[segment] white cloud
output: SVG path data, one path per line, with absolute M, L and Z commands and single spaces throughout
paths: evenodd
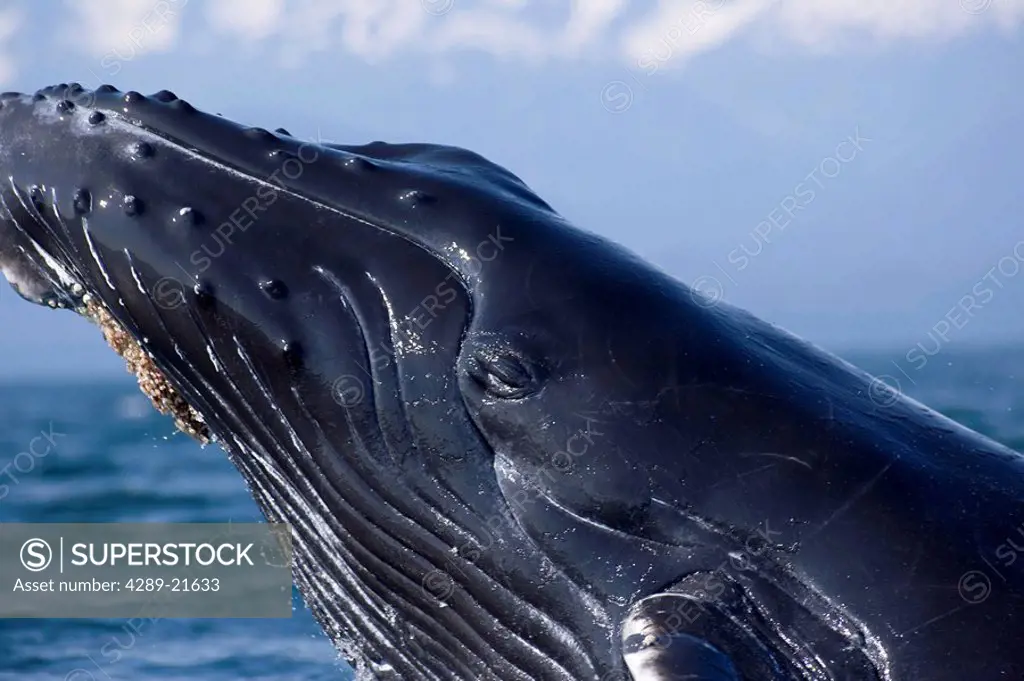
M 344 3 L 343 28 L 340 35 L 345 45 L 353 52 L 361 56 L 372 59 L 383 57 L 411 43 L 428 28 L 425 24 L 431 15 L 427 14 L 417 0 L 394 0 L 387 2 L 380 0 L 371 3 L 364 0 L 349 0 Z
M 287 61 L 295 63 L 312 54 L 339 48 L 370 61 L 377 61 L 404 51 L 442 53 L 451 51 L 474 50 L 506 57 L 539 60 L 555 57 L 572 57 L 605 38 L 608 27 L 628 4 L 628 0 L 566 0 L 562 3 L 544 2 L 545 9 L 564 9 L 567 19 L 562 26 L 544 21 L 537 11 L 538 0 L 338 0 L 289 0 L 286 12 L 274 12 L 274 39 Z M 244 40 L 258 40 L 269 35 L 263 23 L 253 20 L 253 14 L 263 16 L 265 5 L 278 5 L 272 0 L 261 0 L 248 5 L 242 0 L 211 0 L 207 14 L 209 27 L 220 33 Z
M 865 37 L 878 44 L 899 40 L 944 40 L 992 26 L 1007 30 L 1016 29 L 1024 20 L 1024 0 L 794 0 L 659 0 L 655 9 L 624 32 L 623 55 L 629 59 L 643 61 L 655 55 L 659 62 L 680 64 L 690 57 L 751 33 L 772 37 L 776 45 L 832 52 L 865 45 Z
M 5 48 L 5 44 L 10 40 L 22 23 L 23 17 L 20 12 L 12 8 L 0 12 L 0 87 L 12 82 L 16 72 L 16 67 L 13 56 L 9 54 Z
M 628 4 L 626 0 L 572 0 L 572 11 L 562 36 L 563 43 L 570 52 L 592 43 L 602 36 L 609 26 Z
M 853 46 L 899 40 L 943 40 L 988 27 L 1012 30 L 1024 22 L 1024 0 L 348 0 L 208 0 L 202 3 L 185 0 L 106 0 L 102 3 L 65 0 L 77 45 L 99 57 L 115 51 L 122 62 L 142 53 L 170 50 L 179 36 L 181 14 L 196 7 L 196 20 L 215 38 L 267 45 L 288 63 L 297 64 L 316 53 L 343 50 L 373 63 L 404 52 L 436 54 L 473 51 L 532 62 L 589 58 L 610 58 L 634 62 L 655 59 L 661 64 L 680 65 L 691 57 L 745 37 L 770 37 L 773 45 L 832 52 Z
M 408 48 L 414 48 L 427 32 L 427 21 L 435 18 L 424 7 L 452 1 L 450 0 L 304 0 L 289 0 L 286 12 L 276 18 L 274 42 L 287 62 L 296 63 L 315 53 L 333 50 L 339 47 L 369 61 L 375 61 Z M 223 4 L 236 4 L 240 7 L 245 3 L 228 0 L 216 0 Z M 247 41 L 258 37 L 251 33 L 242 37 Z
M 66 42 L 91 55 L 106 60 L 115 59 L 123 63 L 149 52 L 162 52 L 171 49 L 178 40 L 181 19 L 190 0 L 109 0 L 86 2 L 79 0 L 65 0 L 64 5 L 69 16 L 65 32 Z
M 453 14 L 436 33 L 428 43 L 433 51 L 463 50 L 470 49 L 486 52 L 503 57 L 517 57 L 533 61 L 541 61 L 548 56 L 555 43 L 541 28 L 521 17 L 516 17 L 497 9 L 479 8 Z
M 778 4 L 780 0 L 707 0 L 703 2 L 696 0 L 660 0 L 658 7 L 626 30 L 621 42 L 622 50 L 626 57 L 647 68 L 646 64 L 681 62 L 691 56 L 712 49 L 737 36 L 745 28 Z
M 224 32 L 239 34 L 243 38 L 257 40 L 266 38 L 277 31 L 281 23 L 285 8 L 285 0 L 209 0 L 206 4 L 208 20 L 213 27 Z
M 819 49 L 836 50 L 850 45 L 854 34 L 867 35 L 881 41 L 904 39 L 948 39 L 988 25 L 1014 29 L 1024 18 L 1024 0 L 903 0 L 896 2 L 881 0 L 830 0 L 822 3 L 783 2 L 772 14 L 771 18 L 780 33 L 798 44 Z

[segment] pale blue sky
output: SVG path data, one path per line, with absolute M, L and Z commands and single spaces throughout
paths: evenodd
M 113 0 L 103 1 L 5 0 L 0 5 L 0 89 L 32 90 L 47 84 L 76 80 L 91 88 L 102 82 L 145 92 L 170 89 L 200 107 L 248 123 L 335 142 L 428 141 L 466 146 L 511 169 L 574 223 L 623 243 L 684 281 L 723 292 L 725 299 L 833 350 L 872 346 L 912 349 L 945 323 L 948 346 L 1024 340 L 1024 276 L 1013 250 L 1024 237 L 1024 42 L 1024 0 L 906 0 L 881 9 L 844 0 L 732 0 L 683 1 L 375 0 Z M 3 283 L 0 292 L 0 375 L 77 374 L 119 375 L 122 365 L 85 320 L 25 304 Z M 948 314 L 970 293 L 974 309 Z

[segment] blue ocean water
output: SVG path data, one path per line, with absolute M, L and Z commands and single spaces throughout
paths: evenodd
M 100 384 L 0 385 L 0 485 L 0 522 L 263 522 L 262 516 L 223 451 L 215 444 L 204 448 L 176 431 L 171 421 L 154 410 L 127 373 L 122 381 Z M 178 620 L 0 620 L 0 681 L 237 681 L 241 679 L 304 681 L 352 679 L 351 673 L 296 594 L 292 619 Z M 45 456 L 15 458 L 40 434 L 33 450 Z
M 240 477 L 217 446 L 201 447 L 176 431 L 169 419 L 154 412 L 127 374 L 123 381 L 92 384 L 0 384 L 0 485 L 0 522 L 211 522 L 262 520 Z M 0 620 L 0 681 L 119 681 L 235 681 L 245 679 L 311 681 L 352 678 L 297 596 L 291 620 L 158 620 L 133 631 L 122 620 Z M 1018 450 L 1024 449 L 1024 348 L 953 353 L 947 349 L 929 357 L 918 351 L 907 356 L 907 350 L 847 356 L 849 360 L 945 414 Z M 46 456 L 15 459 L 33 438 L 43 435 L 35 449 Z M 102 653 L 104 646 L 122 649 L 117 661 Z M 46 434 L 54 444 L 46 451 Z

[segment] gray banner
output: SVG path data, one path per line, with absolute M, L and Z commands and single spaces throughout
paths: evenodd
M 291 537 L 287 525 L 256 523 L 36 524 L 0 523 L 0 618 L 118 618 L 139 617 L 162 618 L 187 617 L 214 618 L 286 618 L 292 615 Z

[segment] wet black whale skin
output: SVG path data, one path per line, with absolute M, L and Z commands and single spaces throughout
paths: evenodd
M 0 265 L 29 301 L 72 307 L 92 295 L 152 354 L 156 363 L 202 415 L 241 472 L 268 519 L 292 524 L 296 582 L 326 632 L 365 676 L 384 679 L 671 679 L 874 679 L 952 681 L 1020 678 L 1024 670 L 1024 561 L 1006 562 L 1006 539 L 1024 518 L 1022 457 L 904 397 L 889 394 L 852 366 L 734 307 L 712 303 L 614 244 L 571 226 L 515 176 L 471 151 L 429 144 L 317 145 L 203 113 L 166 90 L 149 96 L 63 84 L 34 93 L 0 95 Z

